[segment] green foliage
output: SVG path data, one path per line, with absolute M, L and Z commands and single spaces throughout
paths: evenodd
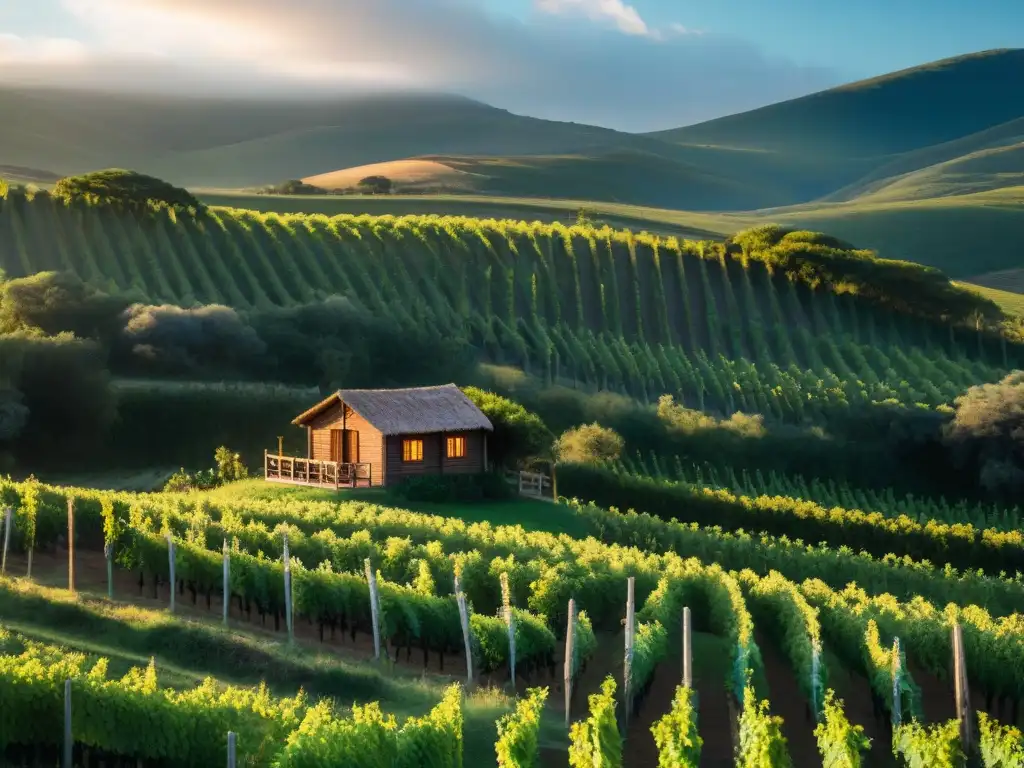
M 243 480 L 249 476 L 248 469 L 242 461 L 240 454 L 232 451 L 225 446 L 221 446 L 216 449 L 215 456 L 215 461 L 217 469 L 217 479 L 221 484 Z
M 358 182 L 358 186 L 366 191 L 370 194 L 390 194 L 394 186 L 392 180 L 387 177 L 378 175 L 374 175 L 363 178 Z
M 912 262 L 878 258 L 873 252 L 853 249 L 849 245 L 817 233 L 794 232 L 772 224 L 734 235 L 726 244 L 727 251 L 732 244 L 734 253 L 744 252 L 747 258 L 756 258 L 793 280 L 799 280 L 814 288 L 822 287 L 837 293 L 853 293 L 900 312 L 963 322 L 977 314 L 995 319 L 1003 315 L 995 303 L 967 289 L 954 285 L 940 270 Z
M 616 689 L 615 680 L 609 675 L 602 684 L 600 693 L 589 695 L 589 715 L 587 719 L 573 723 L 570 731 L 569 764 L 572 768 L 622 768 L 622 741 L 615 715 L 615 703 L 614 696 Z
M 498 768 L 540 768 L 538 737 L 541 713 L 548 695 L 548 687 L 527 689 L 527 698 L 518 701 L 514 712 L 502 717 L 497 724 L 498 738 L 495 746 Z
M 324 195 L 328 194 L 328 190 L 317 186 L 309 184 L 301 180 L 291 179 L 276 185 L 272 186 L 260 192 L 264 194 L 297 195 Z
M 554 443 L 554 453 L 557 461 L 564 462 L 592 463 L 614 461 L 619 458 L 624 447 L 624 441 L 620 435 L 610 428 L 602 426 L 596 422 L 563 432 Z
M 908 768 L 964 768 L 965 759 L 960 742 L 959 721 L 954 719 L 944 723 L 927 726 L 915 720 L 898 725 L 893 735 L 893 754 L 902 757 Z
M 975 527 L 968 523 L 928 521 L 920 522 L 904 515 L 888 517 L 878 512 L 825 507 L 812 501 L 780 496 L 739 496 L 729 491 L 627 473 L 621 466 L 616 469 L 572 463 L 559 468 L 559 493 L 567 497 L 576 497 L 607 507 L 632 507 L 666 519 L 678 519 L 704 526 L 719 525 L 728 529 L 753 530 L 866 551 L 878 557 L 894 554 L 932 563 L 991 573 L 1024 571 L 1024 534 L 1016 530 L 1002 531 Z
M 175 208 L 201 210 L 205 207 L 188 191 L 148 175 L 120 169 L 108 169 L 78 176 L 61 178 L 54 186 L 53 195 L 70 203 L 80 201 L 92 205 L 109 205 L 125 209 L 142 211 L 147 209 L 150 203 L 161 203 Z
M 485 472 L 476 474 L 461 474 L 410 476 L 402 478 L 393 488 L 394 494 L 399 498 L 409 501 L 440 503 L 470 503 L 485 500 L 504 500 L 513 498 L 516 494 L 502 474 L 491 472 Z
M 1022 430 L 1024 426 L 1024 371 L 1014 371 L 997 383 L 974 386 L 956 400 L 956 411 L 954 419 L 946 428 L 945 439 L 961 463 L 970 467 L 978 476 L 980 485 L 999 497 L 1012 502 L 1018 498 L 1024 486 L 1024 442 Z
M 870 740 L 866 737 L 862 726 L 851 724 L 846 717 L 840 700 L 836 699 L 834 692 L 830 689 L 825 693 L 823 719 L 816 727 L 814 732 L 823 763 L 823 768 L 861 768 L 863 761 L 863 753 L 870 749 Z
M 699 734 L 697 725 L 698 721 L 695 703 L 696 695 L 694 691 L 683 686 L 678 686 L 670 710 L 650 727 L 659 751 L 658 768 L 699 768 L 701 751 L 704 742 Z
M 48 335 L 70 332 L 83 339 L 94 339 L 110 343 L 123 325 L 121 315 L 131 302 L 122 297 L 109 296 L 82 282 L 76 275 L 66 272 L 42 272 L 31 276 L 0 283 L 0 334 L 18 331 L 41 332 Z
M 488 453 L 498 467 L 518 466 L 533 459 L 550 457 L 553 436 L 537 415 L 526 410 L 522 405 L 502 396 L 474 387 L 465 387 L 463 392 L 491 421 L 494 431 L 488 437 Z
M 62 733 L 64 681 L 71 678 L 74 701 L 72 728 L 77 741 L 109 754 L 142 760 L 171 761 L 180 766 L 208 766 L 212 755 L 223 754 L 226 731 L 238 732 L 239 760 L 254 766 L 269 766 L 273 754 L 302 718 L 307 703 L 303 694 L 293 699 L 272 699 L 264 685 L 255 690 L 219 686 L 211 678 L 193 690 L 158 689 L 155 668 L 133 670 L 121 680 L 107 680 L 105 658 L 87 669 L 85 656 L 25 640 L 22 654 L 0 656 L 0 749 L 11 746 L 58 745 Z M 155 730 L 144 724 L 160 721 L 161 727 Z
M 787 742 L 781 731 L 782 717 L 768 715 L 768 701 L 758 701 L 753 686 L 748 682 L 744 690 L 742 710 L 739 721 L 739 744 L 736 768 L 792 768 L 792 762 L 788 753 Z
M 1005 726 L 1001 725 L 984 712 L 978 712 L 979 740 L 979 748 L 985 768 L 1024 768 L 1024 736 L 1019 729 L 1013 726 Z

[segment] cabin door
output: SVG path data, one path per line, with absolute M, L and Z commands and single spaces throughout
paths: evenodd
M 343 440 L 344 430 L 332 429 L 330 432 L 330 461 L 335 462 L 339 462 L 343 461 L 343 448 L 344 442 Z
M 345 430 L 345 436 L 343 450 L 343 457 L 342 461 L 345 463 L 359 463 L 359 432 L 355 430 Z

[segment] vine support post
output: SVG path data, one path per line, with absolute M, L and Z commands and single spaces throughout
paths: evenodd
M 72 711 L 72 680 L 66 679 L 64 689 L 64 723 L 63 746 L 63 759 L 62 764 L 63 768 L 73 768 Z
M 632 669 L 635 622 L 635 577 L 630 576 L 628 580 L 627 589 L 627 598 L 625 628 L 624 681 L 624 706 L 625 718 L 627 722 L 632 713 Z
M 472 648 L 468 606 L 465 595 L 462 589 L 460 576 L 457 572 L 455 575 L 455 589 L 464 639 L 466 657 L 467 673 L 467 686 L 472 686 L 473 680 Z
M 228 627 L 228 619 L 231 595 L 230 588 L 230 554 L 228 544 L 225 537 L 222 544 L 223 560 L 223 582 L 222 621 L 224 627 Z
M 969 690 L 966 669 L 962 633 L 962 627 L 958 621 L 952 628 L 952 639 L 955 693 L 957 716 L 959 720 L 961 743 L 965 754 L 970 754 L 973 739 Z
M 173 533 L 167 533 L 168 548 L 170 599 L 170 611 L 173 615 L 175 611 L 177 587 L 176 572 L 176 558 L 175 543 L 173 539 Z
M 515 628 L 514 617 L 512 612 L 510 588 L 507 573 L 501 573 L 501 587 L 502 591 L 504 616 L 508 631 L 510 674 L 511 681 L 513 689 L 515 689 L 516 683 L 516 659 Z
M 692 689 L 693 685 L 692 672 L 691 613 L 689 607 L 683 607 L 683 683 L 684 687 Z
M 75 571 L 74 534 L 74 496 L 68 496 L 67 501 L 68 543 L 67 541 L 68 557 L 68 589 L 73 595 L 75 592 Z
M 369 587 L 371 607 L 371 617 L 373 625 L 373 635 L 374 641 L 375 659 L 380 660 L 381 641 L 380 634 L 379 607 L 379 598 L 376 577 L 369 558 L 364 559 L 365 571 Z
M 1 522 L 3 529 L 3 543 L 2 558 L 0 558 L 0 575 L 6 575 L 6 568 L 13 517 L 13 509 L 8 505 L 4 510 L 3 518 Z
M 900 642 L 898 637 L 895 637 L 893 647 L 892 676 L 893 687 L 892 720 L 894 729 L 902 723 L 901 698 L 900 691 L 901 687 L 902 669 Z
M 236 768 L 236 764 L 237 738 L 234 732 L 229 731 L 227 735 L 227 768 Z
M 107 592 L 108 600 L 113 600 L 114 595 L 113 576 L 113 542 L 107 542 L 104 547 L 104 553 L 106 565 L 108 588 Z
M 823 704 L 823 695 L 820 684 L 820 659 L 821 647 L 819 642 L 815 641 L 812 648 L 811 683 L 812 699 L 811 703 L 812 709 L 812 714 L 816 722 L 820 721 Z
M 289 547 L 287 532 L 285 532 L 283 538 L 284 587 L 285 593 L 285 600 L 286 622 L 289 644 L 294 644 L 294 631 L 292 605 L 292 578 Z
M 575 664 L 575 639 L 576 615 L 575 599 L 570 599 L 568 603 L 568 615 L 564 667 L 565 724 L 568 730 L 570 724 L 570 715 L 573 677 Z

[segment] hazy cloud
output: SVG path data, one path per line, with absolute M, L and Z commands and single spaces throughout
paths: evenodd
M 649 35 L 651 31 L 634 6 L 625 4 L 622 0 L 535 0 L 535 6 L 543 12 L 558 15 L 580 15 L 597 22 L 610 22 L 623 33 L 634 35 Z
M 707 34 L 691 34 L 681 21 L 658 30 L 647 23 L 635 6 L 621 0 L 535 0 L 536 15 L 527 21 L 491 16 L 472 0 L 64 0 L 64 6 L 88 31 L 89 44 L 69 45 L 65 53 L 75 59 L 73 67 L 56 55 L 62 48 L 52 41 L 41 47 L 0 37 L 0 80 L 214 92 L 232 92 L 283 89 L 309 91 L 375 86 L 432 89 L 461 93 L 517 112 L 550 118 L 596 123 L 629 130 L 648 130 L 688 123 L 800 95 L 837 83 L 837 73 L 767 58 L 754 44 Z M 53 55 L 39 57 L 48 44 Z

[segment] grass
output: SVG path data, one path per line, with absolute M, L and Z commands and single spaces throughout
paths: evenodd
M 161 489 L 178 468 L 174 467 L 156 467 L 147 469 L 131 470 L 115 470 L 95 472 L 50 474 L 44 471 L 37 474 L 38 479 L 45 483 L 58 486 L 95 488 L 100 490 L 142 492 L 149 492 Z
M 969 288 L 990 299 L 1002 308 L 1004 312 L 1024 317 L 1024 293 L 1018 290 L 1006 290 L 970 282 L 963 282 L 959 285 Z
M 587 525 L 566 506 L 527 498 L 517 498 L 506 501 L 491 501 L 443 504 L 411 501 L 400 498 L 386 489 L 353 489 L 336 492 L 317 488 L 286 486 L 255 479 L 232 483 L 210 492 L 209 497 L 217 499 L 239 501 L 247 499 L 260 500 L 328 501 L 337 502 L 357 500 L 388 507 L 396 507 L 426 514 L 459 519 L 469 523 L 490 523 L 494 525 L 519 525 L 529 531 L 538 531 L 584 537 L 591 533 Z

